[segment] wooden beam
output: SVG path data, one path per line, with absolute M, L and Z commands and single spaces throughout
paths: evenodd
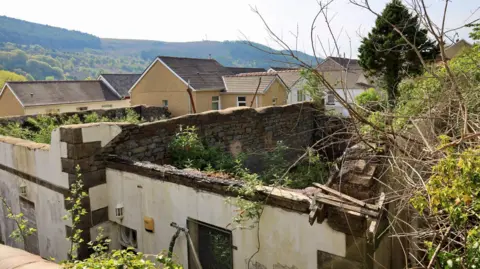
M 342 202 L 336 201 L 332 199 L 329 199 L 328 195 L 321 195 L 316 198 L 317 201 L 323 203 L 334 206 L 351 211 L 363 214 L 367 216 L 373 217 L 376 218 L 379 216 L 379 212 L 372 210 L 367 209 L 359 206 L 356 206 Z
M 331 193 L 336 196 L 349 201 L 362 207 L 367 208 L 373 210 L 378 210 L 378 206 L 376 205 L 372 205 L 359 200 L 348 195 L 343 194 L 335 190 L 323 185 L 317 183 L 313 183 L 313 185 L 323 190 L 324 191 Z

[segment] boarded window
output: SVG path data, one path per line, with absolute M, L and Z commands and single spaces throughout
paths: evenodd
M 194 246 L 194 250 L 189 246 L 188 252 L 189 266 L 188 268 L 197 269 L 199 268 L 195 260 L 195 252 L 198 257 L 203 269 L 233 269 L 233 256 L 232 235 L 231 231 L 188 218 L 187 223 L 188 229 Z
M 27 225 L 27 229 L 32 228 L 37 229 L 36 217 L 35 214 L 35 204 L 21 196 L 19 198 L 21 212 L 23 213 L 24 217 L 28 222 Z M 38 236 L 37 232 L 35 232 L 27 237 L 26 239 L 25 246 L 25 250 L 31 253 L 39 255 L 40 254 L 39 249 L 38 240 Z

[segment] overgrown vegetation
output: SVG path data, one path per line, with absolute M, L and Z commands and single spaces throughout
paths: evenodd
M 34 234 L 37 230 L 34 228 L 29 226 L 28 220 L 24 216 L 22 212 L 15 214 L 11 206 L 7 202 L 5 198 L 0 196 L 0 199 L 3 207 L 6 212 L 6 217 L 11 220 L 15 222 L 15 229 L 10 233 L 9 237 L 18 242 L 22 242 L 26 243 L 28 237 Z
M 70 207 L 67 214 L 64 218 L 65 220 L 69 219 L 72 223 L 72 235 L 66 238 L 71 242 L 71 247 L 68 253 L 71 259 L 67 261 L 60 261 L 63 268 L 81 269 L 85 268 L 104 269 L 134 268 L 143 269 L 182 269 L 183 267 L 179 265 L 171 258 L 166 255 L 161 254 L 155 255 L 146 255 L 140 252 L 136 254 L 133 248 L 129 248 L 121 250 L 115 250 L 109 251 L 109 245 L 112 241 L 104 237 L 102 226 L 98 228 L 98 234 L 94 242 L 91 241 L 86 244 L 94 251 L 89 257 L 83 260 L 79 260 L 77 252 L 81 244 L 85 243 L 82 236 L 83 230 L 78 228 L 81 218 L 87 214 L 87 212 L 83 205 L 82 201 L 88 197 L 88 194 L 85 192 L 80 168 L 77 164 L 76 169 L 76 180 L 70 185 L 70 195 L 66 200 Z
M 77 114 L 71 116 L 67 116 L 63 114 L 41 115 L 34 117 L 29 117 L 23 125 L 17 122 L 10 123 L 4 126 L 0 126 L 0 135 L 6 136 L 10 136 L 32 141 L 39 143 L 44 143 L 49 144 L 51 141 L 51 134 L 53 130 L 63 125 L 68 125 L 85 123 L 106 122 L 120 122 L 139 123 L 144 120 L 132 109 L 126 108 L 125 116 L 118 118 L 114 118 L 100 117 L 97 113 L 93 112 L 81 117 Z

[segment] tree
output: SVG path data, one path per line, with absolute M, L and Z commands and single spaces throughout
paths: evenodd
M 0 70 L 0 89 L 3 88 L 5 82 L 10 81 L 25 81 L 27 80 L 24 76 L 11 72 L 3 70 Z
M 374 76 L 382 79 L 386 89 L 390 108 L 394 107 L 398 93 L 398 84 L 406 77 L 412 75 L 418 75 L 422 73 L 424 69 L 416 51 L 417 49 L 425 60 L 432 60 L 436 57 L 438 50 L 434 42 L 428 38 L 426 29 L 421 28 L 419 17 L 411 14 L 400 0 L 392 0 L 385 8 L 380 16 L 376 20 L 375 26 L 368 35 L 368 37 L 363 39 L 359 49 L 360 55 L 360 65 L 366 71 L 368 76 Z M 409 42 L 415 46 L 413 49 Z

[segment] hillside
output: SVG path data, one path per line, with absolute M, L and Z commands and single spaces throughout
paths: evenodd
M 266 53 L 241 41 L 222 41 L 170 42 L 139 40 L 105 39 L 85 33 L 25 21 L 2 16 L 0 16 L 0 69 L 11 71 L 24 76 L 29 80 L 60 79 L 76 79 L 95 78 L 101 73 L 141 73 L 155 57 L 159 55 L 184 57 L 213 58 L 227 66 L 252 67 L 286 66 L 285 62 L 292 62 L 287 58 L 273 54 L 279 52 L 259 44 L 254 45 L 272 53 Z M 314 57 L 298 52 L 299 57 L 305 62 L 315 62 Z

